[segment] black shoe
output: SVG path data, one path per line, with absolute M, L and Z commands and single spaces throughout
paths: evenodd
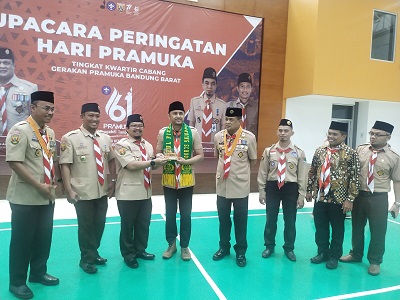
M 236 264 L 240 267 L 245 267 L 246 265 L 246 258 L 244 254 L 239 254 L 241 255 L 237 255 L 236 260 Z
M 94 264 L 87 263 L 81 260 L 79 264 L 79 265 L 82 269 L 85 272 L 89 274 L 95 274 L 98 270 Z
M 272 248 L 269 248 L 265 249 L 262 253 L 262 257 L 264 258 L 268 258 L 274 253 L 274 249 Z
M 326 268 L 329 269 L 336 269 L 338 266 L 338 260 L 334 258 L 330 258 L 326 263 Z
M 58 285 L 59 283 L 59 279 L 46 273 L 46 274 L 37 277 L 33 276 L 30 276 L 29 278 L 29 282 L 37 283 L 41 283 L 42 285 L 51 286 Z
M 141 251 L 143 252 L 137 252 L 135 256 L 137 257 L 135 258 L 140 258 L 144 260 L 153 260 L 155 259 L 155 255 L 153 254 L 148 253 L 145 251 Z
M 131 257 L 127 258 L 124 258 L 124 260 L 127 266 L 134 269 L 139 267 L 139 265 L 135 257 Z
M 289 260 L 294 262 L 295 260 L 296 262 L 296 256 L 293 251 L 285 251 L 285 254 L 286 256 Z
M 324 253 L 321 253 L 316 256 L 310 259 L 311 263 L 318 264 L 319 264 L 323 262 L 328 261 L 328 255 Z
M 230 251 L 228 250 L 219 249 L 213 256 L 213 260 L 217 261 L 222 259 L 226 256 L 230 254 Z
M 21 299 L 30 299 L 34 297 L 33 293 L 28 286 L 24 284 L 25 285 L 17 286 L 9 285 L 9 290 L 16 298 Z
M 99 256 L 95 258 L 94 263 L 96 265 L 102 265 L 106 264 L 107 260 L 106 258 L 103 258 Z

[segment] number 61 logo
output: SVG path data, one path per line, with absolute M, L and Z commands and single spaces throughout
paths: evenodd
M 126 102 L 126 110 L 123 106 L 119 105 L 119 102 L 122 96 L 115 87 L 107 103 L 105 108 L 107 113 L 111 119 L 115 122 L 120 122 L 126 119 L 127 115 L 133 114 L 132 113 L 132 88 L 130 88 L 130 90 L 126 95 L 124 99 Z

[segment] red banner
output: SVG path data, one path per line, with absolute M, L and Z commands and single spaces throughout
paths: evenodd
M 98 102 L 101 108 L 101 122 L 100 129 L 110 134 L 116 140 L 126 135 L 125 128 L 126 117 L 134 112 L 142 114 L 146 125 L 144 137 L 155 145 L 158 130 L 169 123 L 167 116 L 169 103 L 176 100 L 182 101 L 188 111 L 190 99 L 202 93 L 201 79 L 205 68 L 212 67 L 218 72 L 217 96 L 227 102 L 237 99 L 237 76 L 244 71 L 253 75 L 253 87 L 252 98 L 258 99 L 262 29 L 262 19 L 154 0 L 128 0 L 124 3 L 96 1 L 65 0 L 53 1 L 37 0 L 32 1 L 1 1 L 0 6 L 0 47 L 11 49 L 15 59 L 14 67 L 15 77 L 25 81 L 33 89 L 54 91 L 56 112 L 50 125 L 56 132 L 57 139 L 67 132 L 80 126 L 80 106 L 86 102 Z M 22 108 L 29 110 L 24 100 L 31 91 L 21 84 L 10 91 L 6 101 L 14 101 L 6 105 L 9 116 L 23 117 Z M 3 73 L 0 65 L 0 87 L 6 84 L 1 77 Z M 0 140 L 0 147 L 4 148 L 4 142 Z M 14 120 L 9 118 L 10 127 Z

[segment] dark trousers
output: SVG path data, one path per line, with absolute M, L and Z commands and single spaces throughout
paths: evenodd
M 120 244 L 120 250 L 123 258 L 134 257 L 137 252 L 143 252 L 147 247 L 148 242 L 150 221 L 151 220 L 152 202 L 150 198 L 145 200 L 134 200 L 130 201 L 122 200 L 117 201 L 118 208 L 121 219 Z
M 233 245 L 237 255 L 245 254 L 248 246 L 247 243 L 247 229 L 248 207 L 248 197 L 240 198 L 229 199 L 221 196 L 217 196 L 217 206 L 219 221 L 220 248 L 226 251 L 230 249 L 231 245 L 230 243 L 232 222 L 230 216 L 232 203 L 233 204 L 234 212 L 233 216 L 235 233 L 236 245 Z
M 9 262 L 10 285 L 18 286 L 26 284 L 28 267 L 30 266 L 30 275 L 36 277 L 44 275 L 47 271 L 47 262 L 50 253 L 53 225 L 54 204 L 44 205 L 19 205 L 10 203 L 12 213 L 11 220 L 11 234 Z
M 192 206 L 193 186 L 188 188 L 175 189 L 163 187 L 166 206 L 166 239 L 169 245 L 171 245 L 177 236 L 177 227 L 176 220 L 177 206 L 179 202 L 180 222 L 180 246 L 183 248 L 187 248 L 189 244 L 191 233 L 191 216 Z
M 298 185 L 297 183 L 289 182 L 285 183 L 280 190 L 277 185 L 277 181 L 269 181 L 266 185 L 266 223 L 264 233 L 264 239 L 266 248 L 271 249 L 275 248 L 275 239 L 277 228 L 277 222 L 280 204 L 282 200 L 282 204 L 284 223 L 284 240 L 285 242 L 283 248 L 286 251 L 294 251 L 294 244 L 296 236 L 296 225 L 295 227 L 297 213 Z
M 367 257 L 371 264 L 381 264 L 385 250 L 385 239 L 387 228 L 388 200 L 388 193 L 369 193 L 360 191 L 359 196 L 355 199 L 352 212 L 352 242 L 353 248 L 350 253 L 357 259 L 362 259 L 364 252 L 364 238 L 365 240 L 364 231 L 368 219 L 371 237 Z
M 108 207 L 107 196 L 104 196 L 98 199 L 88 200 L 81 200 L 76 203 L 75 206 L 78 222 L 78 240 L 81 253 L 81 260 L 87 263 L 94 263 L 95 258 L 99 256 L 98 250 L 104 230 L 107 210 Z
M 345 215 L 342 210 L 342 205 L 340 204 L 328 203 L 317 201 L 314 206 L 313 212 L 315 225 L 316 229 L 315 238 L 316 243 L 318 247 L 318 254 L 324 253 L 328 254 L 330 258 L 338 259 L 342 256 L 343 252 L 344 229 L 344 225 Z M 330 243 L 330 226 L 332 229 L 332 237 Z

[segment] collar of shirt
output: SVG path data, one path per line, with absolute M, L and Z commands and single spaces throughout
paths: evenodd
M 380 149 L 375 149 L 370 145 L 368 148 L 370 152 L 373 152 L 374 150 L 379 152 L 383 151 L 381 152 L 386 152 L 390 150 L 390 148 L 389 144 L 386 144 L 385 146 Z
M 280 148 L 284 150 L 289 148 L 294 149 L 294 147 L 291 141 L 288 146 L 286 148 L 282 148 L 279 143 L 279 141 L 271 148 L 276 148 L 274 149 Z
M 132 137 L 128 135 L 128 139 L 131 140 L 129 141 L 135 144 L 137 144 L 137 139 L 135 139 Z M 142 137 L 140 140 L 141 145 L 142 144 L 146 143 L 145 142 L 145 141 Z
M 86 138 L 88 135 L 91 138 L 95 137 L 99 137 L 100 136 L 97 131 L 93 134 L 92 134 L 83 127 L 83 124 L 82 126 L 81 124 L 80 129 Z
M 210 100 L 211 103 L 214 103 L 216 101 L 216 97 L 215 93 L 210 99 L 206 98 L 208 97 L 204 94 L 206 93 L 203 93 L 203 97 L 202 95 L 204 102 L 204 104 L 207 100 Z

